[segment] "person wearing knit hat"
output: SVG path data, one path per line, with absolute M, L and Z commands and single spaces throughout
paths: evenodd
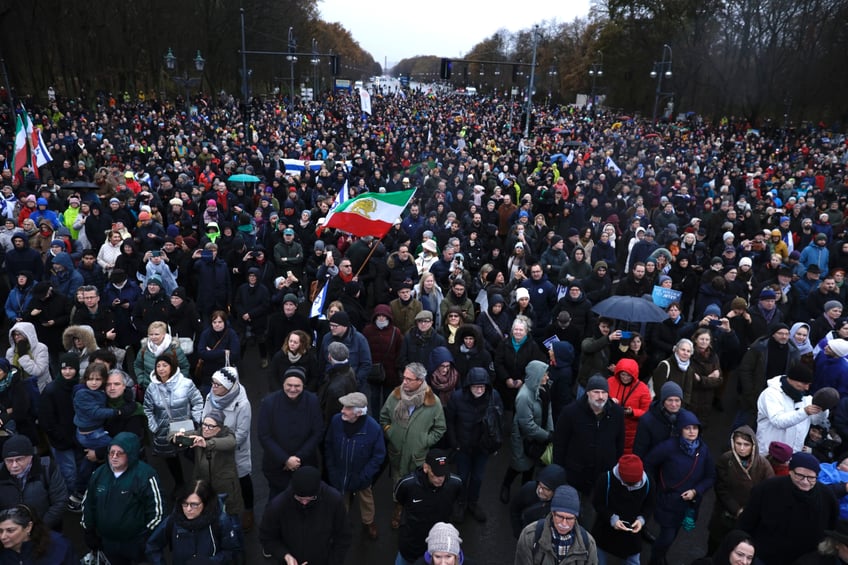
M 588 392 L 597 390 L 609 393 L 608 380 L 598 373 L 588 379 L 585 389 Z
M 462 540 L 457 529 L 452 524 L 444 522 L 437 522 L 430 530 L 426 539 L 427 545 L 427 554 L 424 558 L 425 562 L 442 565 L 459 565 L 463 563 L 464 557 L 461 547 Z
M 214 372 L 211 378 L 212 380 L 213 386 L 218 386 L 223 388 L 227 391 L 232 390 L 239 380 L 238 370 L 234 367 L 222 367 L 222 368 Z
M 640 418 L 633 446 L 633 453 L 643 458 L 658 444 L 672 436 L 676 420 L 682 414 L 687 414 L 689 411 L 683 407 L 684 391 L 675 381 L 667 381 L 662 386 L 647 412 Z
M 351 541 L 351 536 L 344 501 L 340 493 L 322 481 L 320 472 L 315 464 L 304 464 L 293 471 L 290 486 L 283 495 L 270 499 L 262 519 L 259 540 L 265 557 L 273 559 L 275 563 L 289 563 L 317 565 L 333 565 L 344 563 Z
M 801 557 L 815 552 L 826 531 L 833 528 L 839 517 L 839 504 L 833 489 L 836 485 L 825 485 L 820 476 L 821 466 L 819 460 L 807 452 L 795 451 L 790 459 L 788 475 L 761 482 L 754 486 L 744 510 L 738 520 L 737 527 L 750 534 L 758 559 L 767 564 L 800 563 L 805 561 Z M 840 562 L 831 558 L 827 560 L 810 561 L 816 563 Z M 843 483 L 839 483 L 840 497 L 844 492 Z
M 773 440 L 785 443 L 795 451 L 802 451 L 811 425 L 817 425 L 827 422 L 829 412 L 812 403 L 812 397 L 808 392 L 813 381 L 813 372 L 805 365 L 800 363 L 790 367 L 785 375 L 774 377 L 768 380 L 767 387 L 759 396 L 757 403 L 757 439 L 759 445 L 769 445 Z M 817 375 L 817 380 L 822 380 L 822 386 L 832 386 Z
M 580 561 L 589 564 L 598 563 L 598 550 L 594 538 L 578 521 L 581 511 L 580 496 L 574 487 L 567 485 L 560 485 L 555 491 L 550 505 L 551 511 L 546 517 L 525 527 L 519 537 L 515 555 L 515 564 L 552 563 L 561 562 L 559 556 L 564 554 L 580 556 Z
M 638 456 L 631 454 L 623 454 L 615 467 L 600 477 L 595 488 L 607 493 L 602 502 L 596 502 L 598 515 L 609 519 L 599 519 L 591 530 L 596 540 L 601 563 L 610 563 L 609 555 L 626 564 L 638 564 L 642 546 L 641 532 L 652 509 L 654 486 L 645 474 L 643 462 Z
M 790 331 L 788 326 L 780 321 L 773 321 L 766 326 L 761 313 L 755 311 L 755 306 L 749 309 L 752 329 L 761 327 L 761 330 L 757 330 L 760 336 L 744 354 L 736 371 L 741 390 L 740 409 L 734 425 L 747 424 L 753 426 L 756 421 L 758 408 L 758 395 L 768 387 L 768 382 L 775 377 L 785 375 L 800 358 L 800 352 L 795 344 L 790 344 Z M 778 318 L 780 312 L 776 312 L 773 317 Z

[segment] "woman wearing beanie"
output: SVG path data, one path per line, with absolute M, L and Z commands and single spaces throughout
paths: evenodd
M 657 496 L 654 516 L 661 529 L 653 545 L 650 565 L 664 565 L 666 556 L 682 525 L 687 531 L 693 530 L 698 516 L 698 511 L 706 492 L 714 486 L 716 471 L 709 449 L 700 436 L 700 423 L 694 414 L 687 412 L 677 416 L 676 426 L 680 435 L 666 440 L 653 449 L 643 460 L 656 487 Z
M 427 553 L 416 561 L 414 565 L 471 565 L 470 561 L 465 560 L 461 547 L 462 540 L 457 529 L 451 523 L 437 522 L 430 530 L 426 539 L 427 545 Z
M 211 392 L 207 395 L 202 412 L 204 417 L 214 413 L 220 414 L 223 418 L 223 424 L 235 435 L 235 448 L 234 453 L 236 469 L 245 511 L 242 517 L 242 525 L 245 531 L 252 529 L 254 522 L 254 490 L 251 475 L 252 471 L 251 454 L 251 434 L 252 410 L 245 387 L 240 381 L 237 369 L 233 367 L 225 367 L 213 373 Z
M 153 372 L 150 376 L 150 384 L 145 393 L 143 406 L 148 422 L 148 428 L 153 436 L 152 443 L 154 455 L 163 457 L 174 480 L 176 488 L 182 487 L 185 483 L 183 472 L 176 445 L 170 441 L 170 427 L 172 423 L 191 421 L 195 425 L 186 425 L 186 432 L 194 429 L 201 418 L 203 403 L 203 398 L 191 380 L 182 374 L 175 358 L 168 354 L 162 354 L 156 358 Z

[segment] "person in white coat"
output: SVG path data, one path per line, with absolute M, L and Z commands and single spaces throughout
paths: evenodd
M 207 395 L 202 412 L 204 418 L 213 412 L 220 412 L 224 418 L 224 423 L 236 436 L 235 462 L 245 506 L 245 512 L 242 518 L 242 528 L 246 532 L 252 529 L 254 522 L 254 493 L 251 475 L 252 470 L 251 459 L 251 433 L 252 411 L 246 390 L 239 380 L 238 370 L 234 367 L 223 367 L 212 374 L 211 392 Z
M 811 425 L 824 423 L 828 417 L 828 411 L 812 403 L 812 396 L 807 393 L 813 380 L 813 373 L 807 366 L 798 364 L 788 370 L 786 375 L 773 377 L 767 381 L 767 388 L 759 395 L 757 403 L 757 444 L 768 446 L 773 440 L 790 445 L 794 453 L 803 451 L 804 443 Z
M 13 367 L 17 369 L 22 380 L 33 377 L 37 379 L 39 391 L 43 390 L 52 380 L 49 368 L 49 351 L 47 346 L 38 340 L 37 333 L 33 324 L 29 322 L 17 322 L 11 328 L 8 333 L 10 346 L 7 350 L 5 357 Z

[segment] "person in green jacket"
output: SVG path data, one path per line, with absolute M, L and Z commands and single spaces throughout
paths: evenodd
M 117 563 L 133 561 L 144 561 L 146 540 L 163 518 L 163 499 L 156 471 L 146 463 L 139 460 L 140 442 L 137 436 L 129 432 L 121 432 L 110 442 L 107 464 L 99 467 L 92 475 L 83 502 L 82 525 L 84 529 L 86 545 L 93 551 L 102 550 L 110 562 Z
M 387 450 L 393 484 L 422 465 L 425 460 L 428 450 L 440 440 L 446 431 L 446 421 L 442 405 L 438 397 L 426 382 L 427 370 L 422 364 L 415 362 L 407 365 L 404 369 L 402 383 L 389 395 L 380 413 L 380 422 L 387 440 Z M 392 528 L 398 529 L 402 507 L 396 504 L 392 520 Z

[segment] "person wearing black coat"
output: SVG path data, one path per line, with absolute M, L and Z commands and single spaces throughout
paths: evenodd
M 558 301 L 553 310 L 553 316 L 556 317 L 560 311 L 567 311 L 571 316 L 571 325 L 583 334 L 588 333 L 593 316 L 591 309 L 593 304 L 586 296 L 580 281 L 574 280 L 567 284 L 567 293 Z
M 0 508 L 8 508 L 20 504 L 26 504 L 50 529 L 60 530 L 68 498 L 68 492 L 63 478 L 56 465 L 47 458 L 42 459 L 34 454 L 33 444 L 26 436 L 18 435 L 7 439 L 3 446 L 2 454 L 5 461 L 0 467 Z M 29 463 L 24 459 L 31 457 Z
M 498 392 L 492 388 L 488 370 L 481 367 L 472 367 L 466 376 L 463 386 L 452 393 L 445 410 L 448 442 L 451 448 L 455 450 L 455 461 L 457 465 L 457 471 L 463 486 L 463 495 L 459 509 L 467 509 L 474 519 L 480 522 L 486 522 L 486 513 L 479 505 L 480 492 L 487 464 L 490 454 L 481 448 L 481 439 L 485 431 L 483 422 L 490 404 L 503 415 L 503 405 Z
M 676 420 L 681 414 L 688 415 L 689 411 L 682 407 L 683 392 L 680 386 L 670 380 L 662 386 L 659 394 L 652 402 L 647 412 L 640 418 L 633 446 L 633 453 L 643 458 L 657 445 L 663 441 L 677 434 L 675 426 Z
M 204 250 L 197 249 L 192 255 L 194 262 L 193 269 L 198 290 L 196 303 L 199 312 L 204 322 L 209 323 L 212 311 L 228 309 L 230 293 L 230 270 L 227 264 L 218 254 L 218 245 L 209 242 Z
M 825 530 L 833 530 L 839 515 L 837 499 L 826 485 L 816 481 L 820 468 L 818 460 L 812 455 L 798 451 L 791 457 L 789 475 L 768 479 L 753 487 L 748 503 L 738 521 L 738 528 L 751 534 L 757 549 L 757 557 L 767 565 L 791 563 L 805 554 L 813 551 L 825 535 Z
M 560 465 L 552 464 L 540 469 L 535 480 L 526 482 L 519 490 L 517 494 L 510 503 L 510 521 L 513 534 L 516 539 L 520 536 L 522 530 L 529 524 L 545 518 L 550 512 L 550 506 L 553 495 L 557 487 L 567 484 L 566 479 L 566 471 Z
M 584 278 L 582 282 L 583 286 L 583 290 L 587 299 L 593 304 L 597 304 L 612 295 L 612 274 L 606 261 L 596 261 L 594 265 L 592 274 L 588 277 Z
M 263 549 L 279 563 L 289 563 L 284 558 L 289 555 L 299 563 L 308 563 L 312 565 L 337 565 L 345 562 L 345 556 L 351 544 L 352 537 L 342 495 L 335 489 L 320 480 L 320 473 L 315 467 L 304 465 L 294 472 L 291 485 L 278 496 L 271 498 L 262 519 L 259 532 L 259 539 Z M 294 497 L 315 498 L 305 504 Z
M 527 365 L 534 360 L 544 361 L 545 356 L 535 341 L 528 335 L 530 331 L 528 318 L 520 317 L 513 322 L 511 334 L 495 352 L 495 367 L 496 377 L 495 386 L 499 392 L 507 410 L 512 410 L 518 390 L 523 382 Z
M 233 325 L 240 337 L 240 341 L 246 346 L 247 340 L 251 336 L 256 338 L 260 357 L 263 369 L 268 363 L 268 351 L 266 340 L 268 321 L 268 313 L 270 309 L 270 292 L 267 287 L 260 283 L 259 279 L 260 269 L 253 267 L 248 270 L 246 282 L 239 286 L 235 293 L 233 304 Z
M 139 332 L 144 333 L 152 322 L 157 321 L 167 322 L 170 315 L 170 300 L 164 289 L 158 276 L 153 275 L 149 278 L 145 289 L 138 301 L 134 305 L 132 317 L 134 326 Z
M 599 475 L 613 467 L 624 451 L 625 431 L 624 412 L 621 407 L 610 400 L 607 379 L 600 375 L 594 375 L 588 381 L 585 394 L 564 408 L 555 424 L 555 430 L 553 440 L 553 462 L 565 467 L 568 477 L 568 483 L 580 492 L 585 501 L 581 515 L 581 520 L 588 525 L 592 524 L 594 516 L 588 499 Z
M 653 325 L 650 341 L 652 363 L 656 364 L 672 355 L 673 349 L 680 339 L 689 338 L 697 328 L 697 323 L 685 321 L 681 304 L 673 301 L 667 308 L 668 317 L 659 324 Z
M 51 283 L 45 281 L 35 285 L 33 289 L 33 297 L 23 321 L 29 321 L 34 325 L 39 341 L 49 347 L 51 361 L 51 366 L 55 368 L 55 363 L 58 358 L 58 353 L 63 350 L 62 335 L 63 331 L 69 325 L 70 317 L 71 303 L 63 294 L 56 292 Z
M 453 356 L 455 367 L 463 380 L 473 367 L 480 367 L 486 370 L 489 376 L 489 383 L 494 382 L 495 374 L 493 358 L 486 348 L 479 326 L 471 324 L 464 324 L 457 330 L 454 344 L 447 346 Z M 463 384 L 467 381 L 462 380 Z
M 188 297 L 185 287 L 177 287 L 173 292 L 170 298 L 170 305 L 166 321 L 170 327 L 171 335 L 175 337 L 189 338 L 194 339 L 199 336 L 201 329 L 201 321 L 194 301 Z
M 638 563 L 642 547 L 642 540 L 639 534 L 653 511 L 656 488 L 644 470 L 643 464 L 640 458 L 632 454 L 624 454 L 614 467 L 598 477 L 594 490 L 593 504 L 598 516 L 591 532 L 598 546 L 598 550 L 623 560 L 624 563 Z
M 76 483 L 78 461 L 83 454 L 76 444 L 75 439 L 73 396 L 74 388 L 79 383 L 79 357 L 73 353 L 64 353 L 59 357 L 60 377 L 50 382 L 41 394 L 39 400 L 39 427 L 47 435 L 56 464 L 64 479 L 66 485 L 73 489 Z

